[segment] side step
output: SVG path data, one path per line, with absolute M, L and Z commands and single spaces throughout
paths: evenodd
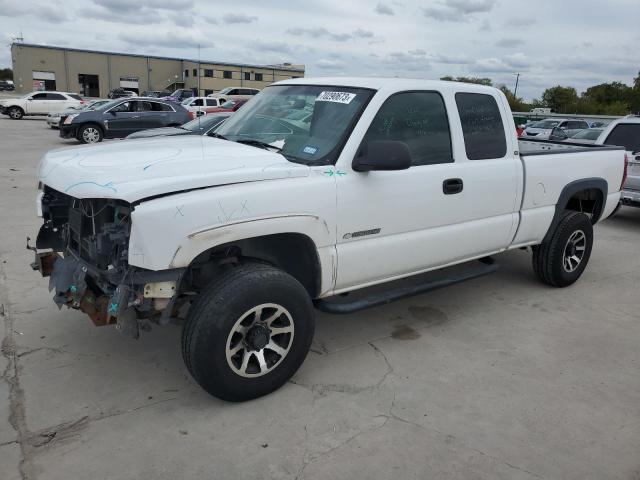
M 414 278 L 412 283 L 412 278 L 399 280 L 386 285 L 372 287 L 344 295 L 339 295 L 322 299 L 314 300 L 315 307 L 321 311 L 334 314 L 347 314 L 368 308 L 387 304 L 393 301 L 456 284 L 495 272 L 499 267 L 490 256 L 480 259 L 480 265 L 469 263 L 437 271 L 435 273 L 440 273 L 440 278 L 434 278 L 434 272 L 418 276 L 420 280 L 417 284 Z

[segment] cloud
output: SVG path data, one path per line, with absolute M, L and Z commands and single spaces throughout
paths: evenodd
M 122 41 L 137 48 L 144 47 L 160 47 L 174 49 L 195 48 L 199 46 L 206 48 L 214 46 L 209 40 L 203 37 L 199 38 L 189 33 L 179 32 L 167 32 L 161 31 L 153 32 L 149 32 L 137 30 L 122 32 L 117 37 Z
M 260 41 L 251 44 L 251 49 L 256 51 L 273 53 L 284 54 L 288 55 L 293 53 L 293 47 L 289 43 L 281 42 Z
M 331 59 L 320 59 L 315 62 L 315 66 L 321 69 L 330 70 L 342 69 L 347 65 L 343 61 L 339 60 Z
M 520 17 L 513 17 L 508 19 L 504 23 L 505 27 L 527 27 L 535 25 L 538 20 L 529 15 L 524 15 Z
M 231 13 L 225 14 L 222 18 L 223 22 L 227 24 L 246 24 L 251 23 L 259 19 L 255 16 L 250 16 L 245 14 L 239 13 Z
M 163 17 L 155 10 L 149 10 L 149 11 L 142 9 L 135 14 L 119 12 L 96 6 L 91 6 L 77 11 L 78 15 L 88 19 L 109 22 L 130 24 L 143 25 L 159 23 L 163 21 Z
M 494 45 L 497 47 L 502 48 L 512 48 L 521 46 L 525 44 L 525 43 L 522 39 L 514 38 L 504 38 L 497 40 Z
M 395 14 L 394 10 L 390 7 L 384 4 L 380 3 L 378 3 L 375 9 L 375 12 L 381 15 L 393 15 Z
M 486 19 L 484 19 L 481 24 L 478 30 L 478 31 L 483 32 L 488 32 L 492 31 L 492 27 L 490 22 Z
M 429 17 L 442 22 L 465 22 L 475 17 L 476 14 L 485 13 L 491 11 L 495 5 L 497 0 L 444 0 L 434 7 L 424 7 L 423 12 L 425 16 Z
M 179 11 L 183 13 L 187 10 L 191 10 L 194 6 L 194 0 L 145 0 L 144 3 L 127 0 L 93 0 L 94 4 L 105 9 L 119 14 L 126 13 L 141 12 L 139 11 L 154 9 L 162 9 L 166 10 Z
M 183 27 L 193 27 L 194 23 L 194 15 L 188 12 L 184 13 L 180 12 L 173 12 L 167 15 L 170 22 L 178 26 Z
M 425 52 L 421 49 L 411 50 L 412 51 L 402 52 L 398 51 L 389 53 L 382 60 L 383 63 L 390 65 L 396 70 L 413 71 L 411 72 L 431 70 L 431 64 Z
M 524 53 L 517 53 L 500 57 L 494 57 L 476 60 L 471 66 L 472 70 L 477 73 L 514 73 L 517 71 L 526 71 L 530 68 L 531 63 Z
M 326 38 L 334 41 L 343 42 L 356 38 L 365 38 L 370 39 L 374 38 L 374 33 L 371 31 L 359 28 L 349 33 L 338 33 L 330 31 L 323 27 L 303 28 L 298 27 L 288 29 L 284 32 L 290 35 L 308 37 L 313 39 Z
M 35 17 L 40 21 L 44 21 L 48 23 L 66 22 L 69 18 L 65 10 L 57 7 L 48 3 L 32 2 L 25 2 L 21 3 L 13 0 L 0 0 L 0 17 L 10 17 L 31 16 Z
M 219 23 L 217 18 L 209 15 L 204 15 L 200 17 L 207 23 L 211 24 L 216 25 Z
M 364 30 L 359 28 L 359 29 L 354 30 L 352 33 L 354 37 L 363 38 L 370 38 L 374 37 L 374 33 L 372 31 Z

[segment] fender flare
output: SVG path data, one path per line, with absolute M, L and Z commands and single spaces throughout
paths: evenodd
M 546 241 L 552 235 L 561 219 L 565 208 L 571 197 L 580 191 L 594 189 L 600 192 L 601 196 L 601 205 L 599 210 L 595 212 L 592 220 L 592 224 L 597 223 L 600 219 L 608 193 L 608 183 L 605 179 L 598 177 L 592 177 L 571 182 L 564 187 L 559 196 L 555 209 L 555 213 L 544 240 Z

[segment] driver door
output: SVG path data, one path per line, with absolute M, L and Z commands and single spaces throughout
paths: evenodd
M 47 93 L 36 93 L 29 98 L 26 103 L 26 113 L 31 114 L 48 114 L 48 108 Z

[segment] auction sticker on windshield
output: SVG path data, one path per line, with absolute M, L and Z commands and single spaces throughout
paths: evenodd
M 347 92 L 342 92 L 322 91 L 318 96 L 315 101 L 321 101 L 338 103 L 349 104 L 356 96 L 356 94 Z

